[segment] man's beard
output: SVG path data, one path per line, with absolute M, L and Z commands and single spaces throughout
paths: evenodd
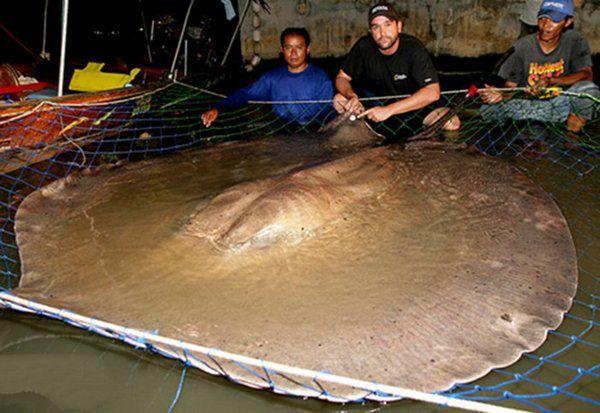
M 390 45 L 384 46 L 381 44 L 381 40 L 385 38 L 387 39 L 388 37 L 384 37 L 380 38 L 378 42 L 376 42 L 378 46 L 379 49 L 383 51 L 389 50 L 391 48 L 395 45 L 398 39 L 397 35 L 395 38 L 389 38 L 391 40 L 389 44 Z

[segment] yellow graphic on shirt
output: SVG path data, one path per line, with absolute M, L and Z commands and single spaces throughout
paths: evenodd
M 565 66 L 564 59 L 561 58 L 558 62 L 549 62 L 541 64 L 534 62 L 530 63 L 527 82 L 531 89 L 532 94 L 539 98 L 548 98 L 556 96 L 560 93 L 560 88 L 555 88 L 547 87 L 549 79 L 559 77 L 563 75 Z

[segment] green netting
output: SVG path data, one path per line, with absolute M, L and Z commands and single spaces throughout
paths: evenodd
M 522 115 L 523 106 L 514 103 L 523 96 L 517 95 L 490 110 L 476 98 L 466 98 L 467 91 L 444 92 L 440 106 L 451 108 L 451 112 L 431 128 L 424 128 L 422 121 L 433 107 L 374 126 L 390 142 L 431 139 L 462 144 L 489 157 L 505 158 L 544 188 L 555 199 L 568 221 L 577 249 L 579 269 L 579 287 L 573 306 L 559 329 L 551 332 L 548 341 L 535 352 L 526 354 L 512 366 L 494 370 L 474 383 L 462 384 L 444 392 L 445 396 L 541 410 L 592 411 L 600 405 L 597 389 L 599 340 L 597 326 L 598 270 L 600 266 L 598 251 L 598 179 L 597 170 L 600 130 L 600 102 L 586 94 L 565 94 L 562 103 Z M 118 96 L 84 96 L 75 101 L 44 102 L 34 106 L 11 106 L 0 111 L 0 204 L 2 208 L 2 267 L 0 278 L 3 293 L 0 304 L 13 309 L 47 315 L 162 354 L 229 378 L 228 367 L 249 370 L 264 382 L 263 388 L 277 391 L 280 380 L 296 380 L 266 364 L 260 367 L 239 358 L 232 360 L 215 351 L 199 361 L 184 347 L 166 351 L 149 338 L 77 318 L 67 310 L 56 313 L 29 303 L 11 301 L 10 291 L 18 285 L 21 269 L 14 228 L 15 214 L 21 202 L 28 194 L 76 171 L 101 166 L 120 165 L 227 140 L 242 140 L 272 135 L 295 135 L 299 133 L 313 133 L 336 116 L 329 103 L 321 102 L 322 109 L 311 124 L 302 125 L 276 118 L 264 102 L 252 103 L 238 110 L 222 114 L 211 128 L 202 127 L 201 114 L 219 99 L 218 95 L 189 84 L 170 83 L 139 90 L 120 92 Z M 550 113 L 568 110 L 575 106 L 592 112 L 592 118 L 580 133 L 568 131 L 563 116 Z M 324 377 L 316 376 L 302 384 L 307 395 L 342 401 L 325 383 Z M 365 396 L 358 400 L 395 398 L 399 394 L 386 390 L 365 388 Z M 441 127 L 455 112 L 461 119 L 460 131 L 442 131 Z M 389 98 L 367 99 L 365 105 L 385 103 Z

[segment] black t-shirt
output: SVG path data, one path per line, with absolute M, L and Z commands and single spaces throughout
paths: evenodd
M 401 33 L 399 49 L 393 55 L 387 56 L 382 54 L 370 36 L 365 36 L 357 41 L 342 65 L 342 70 L 351 77 L 354 84 L 360 89 L 364 89 L 378 96 L 389 95 L 412 94 L 427 85 L 439 82 L 437 74 L 427 50 L 419 40 L 412 36 Z

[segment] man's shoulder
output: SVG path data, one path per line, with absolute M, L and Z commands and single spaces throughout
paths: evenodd
M 319 66 L 313 63 L 309 63 L 308 69 L 310 72 L 311 76 L 315 77 L 324 78 L 329 78 L 329 77 L 323 69 Z
M 537 33 L 533 33 L 522 37 L 515 42 L 512 47 L 514 49 L 513 54 L 514 54 L 523 58 L 527 56 L 531 56 L 531 54 L 535 52 L 538 48 L 537 41 Z
M 287 65 L 283 64 L 280 65 L 267 71 L 264 75 L 265 76 L 279 76 L 287 74 L 289 72 L 287 69 Z
M 287 65 L 282 65 L 268 71 L 260 77 L 265 81 L 284 81 L 288 79 L 296 79 L 300 75 L 303 79 L 307 80 L 307 78 L 318 79 L 318 80 L 329 79 L 329 78 L 324 70 L 318 66 L 310 62 L 308 66 L 304 71 L 299 74 L 297 73 L 293 73 L 289 71 Z
M 263 82 L 278 82 L 294 76 L 288 69 L 287 64 L 283 64 L 269 70 L 263 74 L 259 79 Z
M 536 46 L 537 42 L 537 33 L 534 33 L 524 36 L 516 41 L 513 46 L 515 50 L 520 53 L 530 51 Z M 570 44 L 585 40 L 583 36 L 579 31 L 572 29 L 564 32 L 561 36 L 560 42 Z
M 267 71 L 260 76 L 260 79 L 267 80 L 265 79 L 270 79 L 275 77 L 279 77 L 283 75 L 287 72 L 287 69 L 285 65 L 280 65 Z
M 352 49 L 353 50 L 368 51 L 373 49 L 374 48 L 374 44 L 370 36 L 369 35 L 365 35 L 365 36 L 360 37 L 355 43 Z
M 562 35 L 561 40 L 562 41 L 572 43 L 581 42 L 579 41 L 584 41 L 585 39 L 582 33 L 577 30 L 573 29 L 565 31 Z
M 372 40 L 371 36 L 369 35 L 363 35 L 357 40 L 355 44 L 371 44 Z
M 415 48 L 426 49 L 424 45 L 419 39 L 414 36 L 405 33 L 401 33 L 400 36 L 400 41 L 404 43 L 404 45 Z
M 532 49 L 536 45 L 537 41 L 537 33 L 533 33 L 522 37 L 515 42 L 513 46 L 515 50 L 515 51 L 520 52 L 528 51 Z

